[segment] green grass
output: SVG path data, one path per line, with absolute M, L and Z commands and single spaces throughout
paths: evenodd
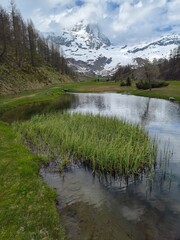
M 65 239 L 65 234 L 55 205 L 56 193 L 47 186 L 39 175 L 39 171 L 41 164 L 39 157 L 33 155 L 26 147 L 22 146 L 11 127 L 7 124 L 0 121 L 0 184 L 1 188 L 0 195 L 0 239 L 3 240 L 19 239 L 23 240 L 30 239 Z
M 37 90 L 24 92 L 20 94 L 16 95 L 9 95 L 5 97 L 1 97 L 0 100 L 0 113 L 1 113 L 10 109 L 16 108 L 16 107 L 29 104 L 43 102 L 50 101 L 58 98 L 64 94 L 62 87 L 58 86 L 54 85 L 56 86 L 47 87 L 41 90 Z
M 90 93 L 93 92 L 93 93 L 104 92 L 110 92 L 125 91 L 130 88 L 126 87 L 121 87 L 119 83 L 120 82 L 114 82 L 108 81 L 110 82 L 103 81 L 99 82 L 91 81 L 83 81 L 85 82 L 72 83 L 68 83 L 62 84 L 63 88 L 66 88 L 71 92 Z M 134 88 L 135 87 L 131 88 L 134 89 Z
M 70 92 L 90 93 L 90 92 L 94 93 L 103 92 L 108 92 L 125 93 L 129 93 L 133 95 L 149 97 L 153 98 L 168 99 L 170 98 L 168 97 L 174 97 L 176 101 L 180 101 L 180 81 L 168 81 L 169 85 L 170 86 L 159 88 L 155 88 L 151 90 L 153 91 L 145 90 L 138 90 L 135 85 L 135 83 L 133 83 L 131 87 L 124 86 L 124 87 L 119 85 L 119 82 L 98 82 L 92 81 L 90 82 L 85 82 L 73 83 L 62 84 L 62 87 L 65 88 L 69 89 Z
M 165 87 L 152 89 L 152 91 L 146 90 L 137 90 L 139 89 L 129 90 L 129 91 L 131 94 L 139 96 L 151 97 L 152 98 L 169 99 L 169 97 L 174 97 L 176 101 L 180 101 L 180 81 L 169 81 L 169 86 Z
M 169 97 L 174 97 L 176 101 L 180 101 L 180 81 L 168 81 L 169 85 L 169 86 L 164 87 L 160 88 L 155 88 L 151 90 L 153 91 L 145 90 L 138 90 L 135 85 L 135 83 L 133 83 L 131 87 L 124 86 L 124 87 L 119 85 L 119 82 L 98 82 L 93 81 L 89 82 L 85 82 L 73 83 L 62 84 L 63 88 L 67 88 L 71 92 L 78 92 L 82 93 L 93 92 L 93 93 L 100 92 L 108 92 L 125 93 L 129 93 L 133 95 L 142 96 L 148 97 L 165 99 L 169 99 Z
M 47 154 L 49 159 L 60 159 L 60 165 L 68 162 L 71 157 L 77 158 L 89 163 L 94 171 L 102 172 L 117 173 L 124 174 L 122 175 L 138 174 L 145 168 L 150 166 L 156 162 L 156 147 L 147 134 L 139 125 L 133 126 L 132 124 L 121 121 L 115 118 L 111 118 L 99 116 L 75 114 L 71 115 L 68 113 L 57 113 L 55 114 L 51 114 L 35 116 L 29 121 L 19 124 L 15 124 L 14 127 L 21 136 L 26 144 L 31 147 L 33 146 L 38 154 Z M 62 157 L 65 162 L 62 161 L 61 157 Z

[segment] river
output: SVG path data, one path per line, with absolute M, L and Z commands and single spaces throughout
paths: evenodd
M 52 162 L 49 167 L 43 167 L 40 172 L 46 182 L 58 192 L 58 207 L 62 217 L 69 239 L 76 240 L 94 239 L 103 240 L 124 240 L 128 239 L 141 240 L 176 240 L 180 239 L 180 134 L 180 104 L 164 100 L 110 93 L 105 93 L 101 94 L 73 94 L 71 106 L 68 104 L 68 111 L 75 112 L 99 114 L 116 117 L 134 123 L 139 123 L 148 131 L 152 138 L 156 138 L 159 146 L 158 160 L 156 168 L 151 174 L 144 174 L 137 179 L 129 179 L 128 183 L 120 177 L 113 178 L 109 176 L 103 177 L 96 176 L 88 169 L 80 164 L 75 164 L 66 169 L 63 173 L 56 172 L 56 167 Z M 164 159 L 164 155 L 169 158 Z

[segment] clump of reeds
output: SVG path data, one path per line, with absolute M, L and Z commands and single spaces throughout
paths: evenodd
M 69 156 L 80 159 L 87 162 L 91 166 L 93 170 L 97 170 L 101 172 L 118 173 L 126 175 L 134 174 L 138 174 L 147 167 L 151 167 L 155 163 L 157 150 L 156 144 L 150 138 L 147 132 L 138 125 L 133 125 L 124 121 L 119 120 L 115 118 L 111 118 L 98 115 L 94 116 L 90 114 L 86 115 L 78 114 L 72 114 L 65 112 L 64 113 L 60 113 L 35 116 L 29 121 L 14 125 L 15 129 L 19 132 L 25 142 L 30 146 L 34 148 L 37 153 L 46 153 L 50 159 L 62 159 L 63 156 Z

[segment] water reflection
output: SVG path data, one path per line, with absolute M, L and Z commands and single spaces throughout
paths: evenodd
M 165 100 L 153 99 L 142 97 L 138 97 L 134 96 L 117 94 L 106 93 L 104 94 L 74 94 L 76 97 L 76 101 L 73 106 L 74 110 L 72 111 L 86 113 L 90 112 L 95 114 L 102 113 L 100 114 L 115 116 L 120 117 L 132 122 L 142 123 L 146 118 L 150 122 L 171 122 L 180 123 L 180 105 L 175 103 L 170 102 Z
M 59 197 L 58 201 L 65 227 L 68 232 L 69 239 L 75 240 L 80 239 L 94 239 L 107 240 L 112 239 L 116 240 L 123 239 L 123 240 L 130 239 L 141 240 L 150 239 L 177 239 L 180 234 L 179 224 L 180 218 L 180 208 L 179 200 L 174 201 L 170 200 L 168 195 L 169 193 L 166 189 L 159 191 L 159 178 L 152 180 L 158 183 L 154 184 L 152 193 L 147 195 L 145 193 L 147 181 L 144 181 L 146 174 L 142 175 L 140 180 L 134 181 L 129 181 L 128 186 L 123 179 L 114 178 L 100 178 L 96 176 L 92 177 L 92 173 L 90 170 L 79 165 L 73 165 L 72 167 L 61 174 L 53 169 L 49 169 L 45 167 L 41 169 L 41 174 L 47 183 L 53 188 L 57 190 Z
M 29 104 L 17 107 L 0 114 L 0 119 L 8 122 L 11 123 L 15 121 L 22 121 L 30 119 L 33 115 L 38 114 L 42 114 L 52 112 L 62 111 L 70 108 L 73 102 L 75 97 L 72 95 L 65 95 L 61 96 L 57 99 L 45 102 Z
M 98 114 L 99 112 L 103 112 L 107 110 L 110 110 L 110 107 L 111 103 L 108 104 L 107 101 L 105 104 L 104 100 L 104 96 L 100 94 L 99 95 L 89 94 L 86 95 L 82 94 L 72 94 L 75 96 L 75 100 L 73 104 L 72 109 L 76 109 L 76 111 L 88 112 L 95 113 L 97 110 Z

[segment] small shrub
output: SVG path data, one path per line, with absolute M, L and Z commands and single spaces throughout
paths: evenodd
M 152 82 L 152 88 L 157 88 L 164 87 L 169 85 L 170 84 L 164 81 L 158 81 L 156 82 Z
M 142 89 L 145 90 L 150 88 L 150 83 L 148 81 L 144 81 L 143 80 L 139 81 L 137 84 L 136 82 L 136 86 L 138 89 Z M 163 81 L 155 81 L 151 82 L 151 88 L 157 88 L 164 87 L 169 85 L 167 82 Z
M 140 80 L 142 81 L 140 81 L 136 83 L 136 87 L 139 89 L 141 89 L 145 90 L 150 88 L 149 83 L 146 81 Z

